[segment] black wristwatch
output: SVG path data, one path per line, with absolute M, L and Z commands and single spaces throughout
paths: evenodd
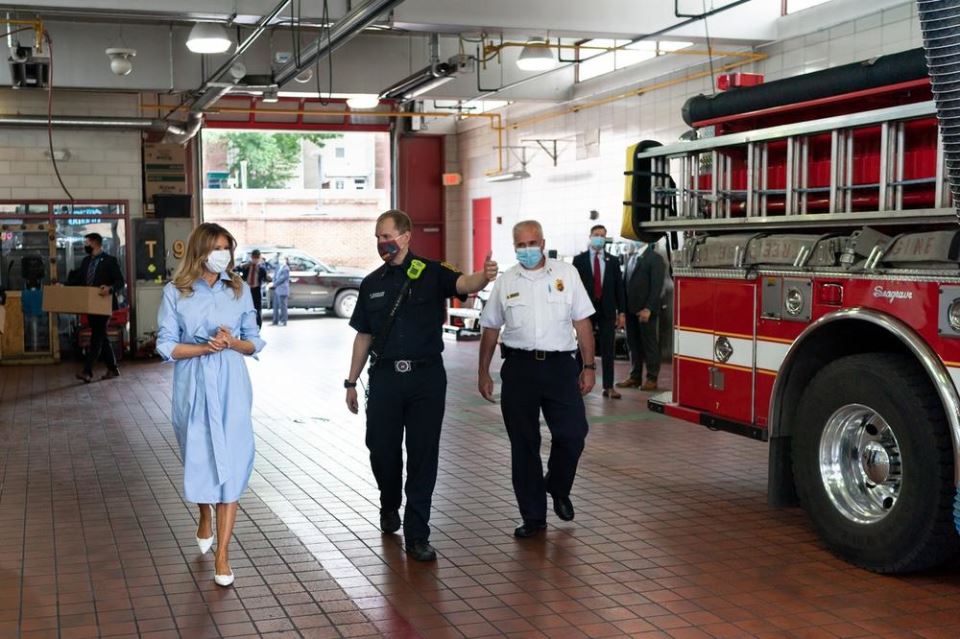
M 351 382 L 348 380 L 344 380 L 344 388 L 348 389 L 352 388 L 356 388 L 357 384 L 356 382 Z
M 596 364 L 585 364 L 581 367 L 584 369 L 596 370 Z

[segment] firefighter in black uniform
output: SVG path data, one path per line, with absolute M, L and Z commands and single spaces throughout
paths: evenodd
M 355 414 L 359 408 L 356 384 L 369 355 L 370 360 L 365 442 L 370 452 L 371 466 L 381 494 L 380 526 L 383 533 L 395 533 L 401 526 L 399 511 L 402 500 L 402 442 L 406 431 L 407 464 L 406 501 L 403 523 L 406 553 L 418 561 L 432 561 L 437 555 L 428 541 L 431 502 L 437 474 L 440 431 L 445 409 L 446 377 L 441 355 L 443 349 L 442 328 L 445 318 L 445 299 L 478 292 L 496 277 L 497 265 L 488 254 L 483 271 L 466 276 L 450 266 L 414 256 L 410 252 L 411 220 L 403 211 L 393 210 L 383 213 L 376 222 L 377 251 L 386 263 L 364 279 L 350 324 L 358 333 L 354 342 L 350 372 L 345 382 L 347 406 Z

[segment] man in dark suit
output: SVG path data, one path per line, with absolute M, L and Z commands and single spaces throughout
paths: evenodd
M 655 251 L 655 247 L 647 243 L 640 243 L 638 251 L 627 261 L 625 277 L 626 293 L 626 333 L 632 364 L 631 376 L 616 385 L 622 388 L 638 387 L 644 391 L 656 391 L 661 359 L 657 331 L 661 297 L 666 269 L 664 261 Z M 644 379 L 644 366 L 646 366 L 646 378 Z
M 261 286 L 268 280 L 267 269 L 265 262 L 261 260 L 261 255 L 260 251 L 255 249 L 251 253 L 251 260 L 237 269 L 250 288 L 254 306 L 256 310 L 258 327 L 262 326 L 262 299 Z
M 125 284 L 123 274 L 118 259 L 103 252 L 103 237 L 97 233 L 91 233 L 84 236 L 84 250 L 86 254 L 79 268 L 71 273 L 67 285 L 98 287 L 100 296 L 112 296 L 112 310 L 118 309 L 117 294 L 123 291 Z M 115 378 L 120 375 L 115 355 L 107 337 L 107 327 L 111 316 L 89 314 L 88 321 L 91 331 L 91 341 L 85 357 L 84 369 L 75 376 L 87 384 L 93 380 L 93 366 L 97 359 L 102 356 L 107 366 L 107 372 L 101 379 Z
M 602 225 L 595 225 L 590 230 L 590 249 L 574 257 L 573 263 L 580 275 L 584 286 L 592 301 L 596 312 L 592 317 L 594 332 L 601 357 L 602 369 L 603 396 L 618 399 L 622 396 L 614 388 L 615 330 L 624 325 L 624 315 L 626 308 L 623 283 L 619 261 L 605 251 L 607 229 Z

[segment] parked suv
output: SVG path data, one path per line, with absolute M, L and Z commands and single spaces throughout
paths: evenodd
M 311 309 L 321 308 L 334 313 L 339 317 L 348 318 L 352 315 L 357 299 L 360 284 L 365 274 L 362 270 L 328 266 L 314 256 L 297 249 L 285 247 L 252 245 L 237 248 L 236 256 L 238 264 L 246 263 L 253 249 L 260 249 L 262 259 L 266 261 L 271 280 L 281 257 L 286 257 L 289 261 L 290 273 L 290 291 L 288 301 L 288 308 Z M 265 309 L 273 307 L 273 286 L 272 282 L 263 288 Z

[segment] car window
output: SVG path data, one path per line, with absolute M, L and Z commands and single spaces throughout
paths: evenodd
M 317 264 L 315 261 L 299 256 L 289 256 L 289 266 L 291 271 L 302 272 L 316 270 Z

